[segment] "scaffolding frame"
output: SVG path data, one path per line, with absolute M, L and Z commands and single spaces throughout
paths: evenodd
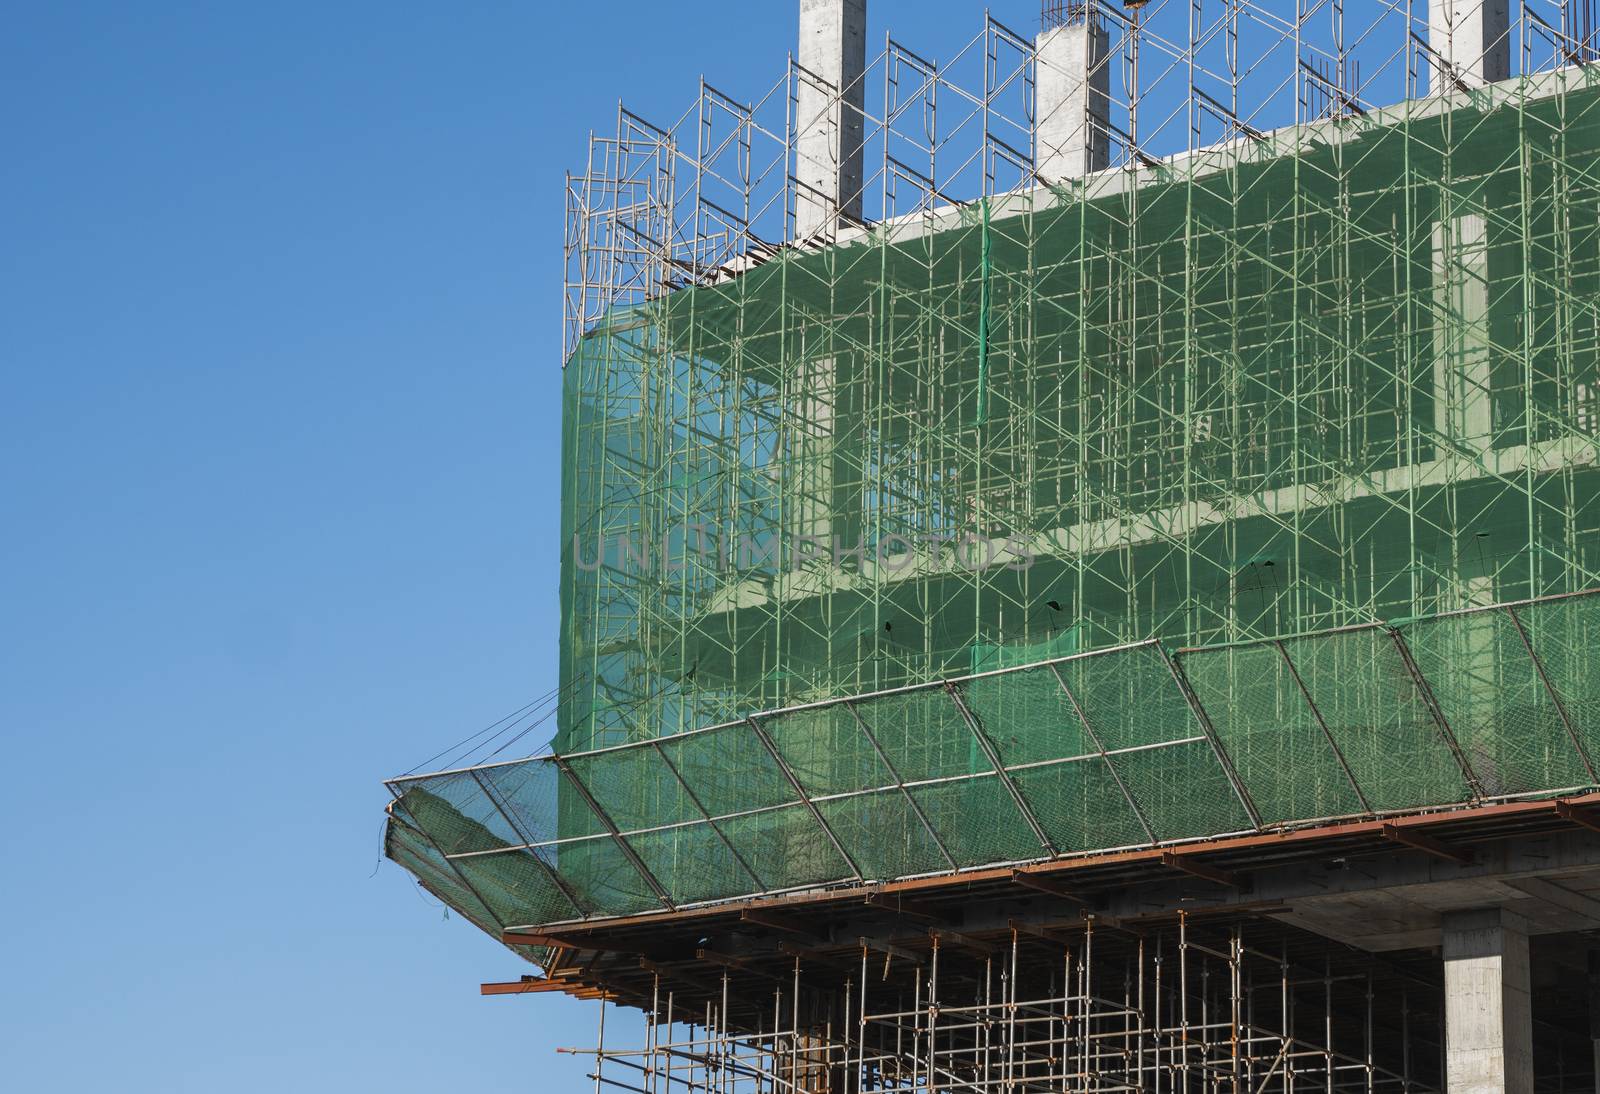
M 1197 928 L 1181 915 L 1172 927 L 1133 932 L 1086 923 L 1062 928 L 1013 927 L 1008 941 L 988 942 L 935 930 L 925 951 L 862 943 L 857 962 L 793 960 L 791 976 L 741 977 L 735 960 L 725 959 L 718 977 L 692 985 L 673 969 L 656 975 L 639 1043 L 619 1043 L 601 1002 L 596 1045 L 559 1050 L 591 1057 L 595 1087 L 645 1094 L 865 1094 L 869 1092 L 1040 1091 L 1233 1091 L 1266 1094 L 1312 1089 L 1340 1094 L 1425 1093 L 1442 1089 L 1442 1044 L 1438 989 L 1397 964 L 1316 945 L 1267 929 L 1242 922 Z
M 388 852 L 494 937 L 640 913 L 710 907 L 736 900 L 943 876 L 1137 848 L 1157 848 L 1411 813 L 1574 794 L 1600 785 L 1600 670 L 1587 654 L 1600 640 L 1600 590 L 1406 621 L 1180 651 L 1149 642 L 749 715 L 736 721 L 640 741 L 393 779 Z
M 808 699 L 845 695 L 1162 634 L 1181 643 L 1227 642 L 1569 591 L 1600 583 L 1594 480 L 1600 389 L 1592 116 L 1594 34 L 1566 5 L 1526 0 L 1510 22 L 1520 74 L 1503 84 L 1469 89 L 1428 49 L 1414 5 L 1385 1 L 1356 18 L 1334 0 L 1302 0 L 1292 21 L 1245 0 L 1168 0 L 1138 9 L 1090 5 L 1110 34 L 1112 167 L 1080 180 L 1042 180 L 1032 171 L 1036 58 L 1029 39 L 991 19 L 948 63 L 934 63 L 891 38 L 866 72 L 867 200 L 879 219 L 793 242 L 798 132 L 832 118 L 798 118 L 799 87 L 818 78 L 795 65 L 760 99 L 744 103 L 704 82 L 698 102 L 672 125 L 654 126 L 625 108 L 569 187 L 563 676 L 562 745 L 578 749 L 681 731 Z M 956 547 L 991 565 L 959 565 Z
M 615 134 L 591 135 L 585 170 L 567 175 L 564 360 L 607 313 L 689 285 L 714 285 L 776 255 L 793 239 L 798 134 L 827 124 L 849 94 L 877 92 L 864 117 L 873 169 L 856 195 L 810 195 L 876 209 L 875 225 L 1058 181 L 1034 174 L 1035 41 L 986 14 L 982 30 L 942 62 L 926 58 L 890 35 L 853 88 L 837 88 L 790 57 L 784 77 L 753 99 L 739 99 L 701 79 L 697 101 L 669 123 L 652 122 L 619 103 Z M 1429 42 L 1426 0 L 1378 0 L 1367 14 L 1347 14 L 1345 0 L 1296 0 L 1293 15 L 1260 0 L 1163 0 L 1135 6 L 1104 0 L 1044 4 L 1043 27 L 1091 22 L 1109 29 L 1114 80 L 1106 125 L 1113 138 L 1110 168 L 1157 167 L 1238 139 L 1258 140 L 1274 130 L 1326 118 L 1354 116 L 1467 82 Z M 1517 0 L 1507 34 L 1514 74 L 1524 76 L 1600 58 L 1593 0 Z M 815 118 L 798 115 L 802 84 L 825 96 Z M 847 224 L 800 243 L 812 248 L 851 239 Z
M 562 668 L 557 736 L 548 755 L 394 779 L 385 850 L 473 923 L 550 969 L 549 930 L 684 913 L 749 897 L 816 895 L 1042 862 L 1581 792 L 1600 785 L 1600 433 L 1600 47 L 1591 0 L 1516 0 L 1504 42 L 1511 77 L 1491 84 L 1429 34 L 1427 0 L 1050 1 L 1044 29 L 1104 33 L 1109 89 L 1103 170 L 1052 178 L 1039 170 L 1041 54 L 1035 39 L 993 19 L 942 61 L 888 36 L 855 87 L 836 88 L 795 61 L 754 99 L 707 84 L 677 119 L 656 122 L 625 106 L 567 183 L 564 260 Z M 596 1045 L 594 1083 L 640 1094 L 1044 1090 L 1417 1092 L 1440 1088 L 1437 992 L 1401 990 L 1387 965 L 1253 921 L 1197 927 L 1181 915 L 1173 927 L 1015 923 L 1005 942 L 945 932 L 863 940 L 852 960 L 806 952 L 778 977 L 762 944 L 657 970 L 641 1046 Z M 861 194 L 821 193 L 799 158 L 858 108 L 865 133 Z M 564 973 L 605 994 L 602 957 Z

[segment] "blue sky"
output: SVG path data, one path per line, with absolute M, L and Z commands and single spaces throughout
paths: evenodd
M 556 659 L 559 262 L 562 175 L 621 98 L 669 117 L 691 101 L 700 72 L 733 93 L 756 93 L 777 77 L 795 31 L 793 0 L 668 5 L 615 0 L 607 4 L 8 4 L 0 53 L 5 152 L 0 158 L 0 484 L 5 512 L 0 710 L 8 763 L 0 810 L 6 863 L 0 893 L 0 1052 L 7 1088 L 22 1091 L 395 1091 L 584 1089 L 579 1063 L 549 1050 L 592 1037 L 593 1006 L 556 998 L 479 999 L 476 983 L 527 972 L 511 955 L 416 891 L 401 869 L 378 864 L 383 776 L 401 772 L 555 685 Z M 981 4 L 873 0 L 873 26 L 937 53 L 980 28 Z M 1037 25 L 1033 0 L 1008 0 L 994 14 L 1025 30 Z

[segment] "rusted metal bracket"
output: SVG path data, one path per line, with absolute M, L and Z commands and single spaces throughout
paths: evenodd
M 1424 852 L 1439 858 L 1455 862 L 1462 865 L 1471 865 L 1475 860 L 1474 854 L 1468 849 L 1462 848 L 1416 831 L 1412 827 L 1393 824 L 1384 824 L 1380 830 L 1383 838 Z
M 1094 901 L 1071 889 L 1059 881 L 1049 877 L 1022 870 L 1013 870 L 1011 876 L 1013 883 L 1036 891 L 1058 897 L 1086 908 L 1094 907 Z
M 1161 854 L 1161 864 L 1198 878 L 1243 891 L 1251 888 L 1249 879 L 1240 873 L 1196 861 L 1192 855 L 1166 851 Z
M 755 924 L 770 929 L 784 932 L 817 942 L 825 943 L 826 939 L 821 936 L 812 928 L 794 917 L 766 909 L 754 908 L 741 909 L 740 916 L 741 921 Z

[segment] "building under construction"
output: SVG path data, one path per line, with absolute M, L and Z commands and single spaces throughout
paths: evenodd
M 621 109 L 567 189 L 560 688 L 447 770 L 392 779 L 386 851 L 450 906 L 535 966 L 484 993 L 567 992 L 595 1007 L 594 1088 L 646 1094 L 1529 1092 L 1600 1086 L 1600 454 L 1600 43 L 1592 0 L 1056 0 L 1022 31 L 975 11 L 973 38 L 941 60 L 891 34 L 870 45 L 865 0 L 801 0 L 799 47 L 768 89 L 702 90 L 676 119 Z M 538 756 L 499 757 L 546 710 L 555 736 Z

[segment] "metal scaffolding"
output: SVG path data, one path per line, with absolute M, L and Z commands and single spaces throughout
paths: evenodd
M 792 950 L 729 928 L 732 950 L 658 969 L 638 950 L 579 950 L 621 920 L 680 921 L 753 897 L 804 903 L 888 883 L 955 887 L 1065 857 L 1187 859 L 1164 848 L 1366 824 L 1387 831 L 1398 814 L 1514 809 L 1600 787 L 1600 780 L 1600 220 L 1600 47 L 1591 0 L 1513 0 L 1504 25 L 1480 42 L 1428 0 L 1048 0 L 1037 39 L 992 19 L 943 61 L 889 38 L 852 85 L 840 88 L 795 60 L 765 93 L 745 99 L 708 85 L 678 119 L 652 121 L 625 107 L 567 184 L 560 680 L 556 737 L 547 755 L 393 779 L 386 852 L 463 915 L 551 973 L 539 986 L 643 1007 L 644 1042 L 618 1048 L 613 1030 L 593 1050 L 595 1085 L 648 1094 L 1115 1091 L 1251 1094 L 1441 1089 L 1440 987 L 1423 969 L 1343 948 L 1264 919 L 1124 925 L 1013 921 L 1009 938 L 946 931 Z M 1562 1034 L 1542 1046 L 1541 1083 L 1590 1078 L 1589 1042 Z M 1078 55 L 1065 97 L 1041 75 Z M 1465 857 L 1413 832 L 1411 846 Z
M 1137 933 L 1095 929 L 1013 929 L 1009 942 L 987 943 L 958 935 L 923 952 L 886 952 L 862 945 L 856 966 L 810 964 L 797 956 L 790 976 L 766 979 L 764 989 L 725 970 L 711 990 L 693 989 L 688 1004 L 674 994 L 674 978 L 657 976 L 641 1042 L 620 1045 L 601 1008 L 600 1035 L 590 1053 L 596 1087 L 646 1094 L 728 1094 L 885 1092 L 1204 1091 L 1270 1094 L 1300 1090 L 1421 1094 L 1442 1088 L 1438 987 L 1405 966 L 1306 944 L 1265 926 L 1257 943 L 1250 925 L 1192 927 L 1182 916 L 1173 928 Z M 1582 1042 L 1567 1035 L 1565 1051 L 1581 1053 Z
M 1600 783 L 1600 668 L 1588 654 L 1600 641 L 1600 594 L 1589 593 L 1452 613 L 1393 626 L 1365 625 L 1282 639 L 1179 651 L 1146 642 L 927 684 L 788 708 L 666 737 L 394 779 L 388 851 L 490 934 L 787 892 L 937 875 L 1136 847 L 1153 847 L 1410 812 L 1581 792 Z
M 562 683 L 550 757 L 397 781 L 390 849 L 490 931 L 794 890 L 1594 786 L 1600 707 L 1586 659 L 1600 599 L 1564 596 L 1600 584 L 1600 69 L 1580 64 L 1593 39 L 1576 9 L 1528 1 L 1506 23 L 1520 72 L 1482 87 L 1436 56 L 1408 4 L 1299 2 L 1295 20 L 1244 0 L 1091 10 L 1110 30 L 1112 167 L 1074 180 L 1032 175 L 1036 59 L 1031 41 L 991 20 L 951 61 L 937 65 L 891 40 L 867 73 L 868 182 L 883 219 L 794 242 L 796 119 L 798 68 L 752 106 L 709 88 L 679 122 L 657 129 L 626 110 L 572 188 L 563 470 Z
M 1075 179 L 1036 174 L 1037 60 L 1032 40 L 992 20 L 950 60 L 936 64 L 891 38 L 865 73 L 865 224 L 832 218 L 816 238 L 795 240 L 797 133 L 834 116 L 796 117 L 807 72 L 797 68 L 753 103 L 711 88 L 678 121 L 656 127 L 626 109 L 569 188 L 561 748 L 588 749 L 740 719 L 752 711 L 875 691 L 1161 636 L 1180 646 L 1248 640 L 1584 589 L 1600 584 L 1600 169 L 1600 110 L 1591 34 L 1574 6 L 1527 0 L 1507 23 L 1511 79 L 1478 87 L 1428 43 L 1424 4 L 1300 0 L 1291 19 L 1277 3 L 1168 0 L 1143 6 L 1090 5 L 1108 36 L 1109 89 L 1107 169 Z

